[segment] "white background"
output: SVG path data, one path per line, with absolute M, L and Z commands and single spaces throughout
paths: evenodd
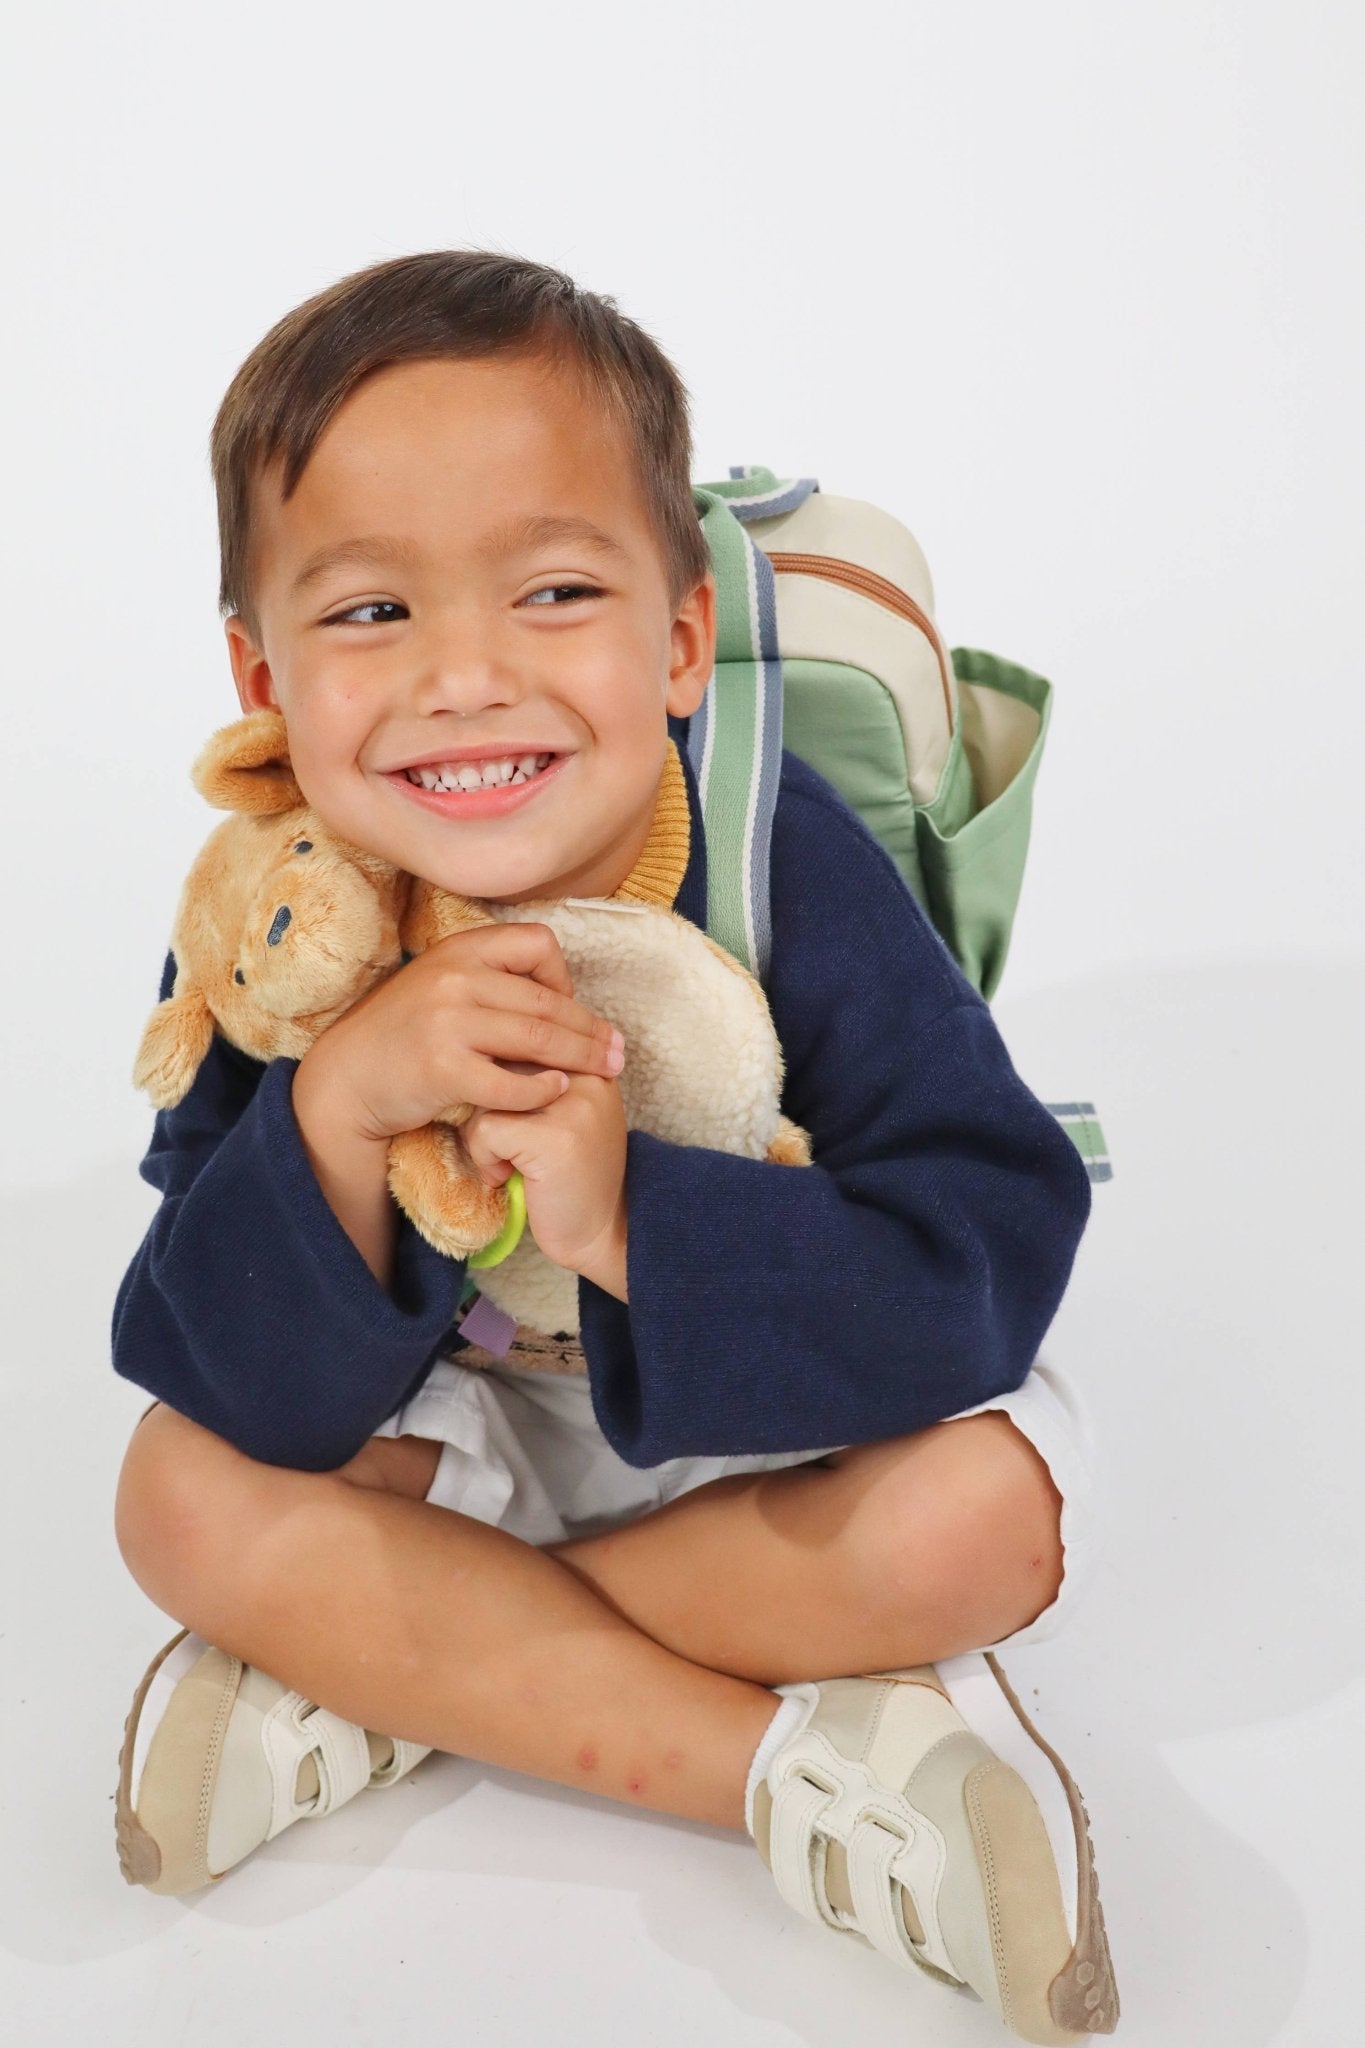
M 616 299 L 672 354 L 693 396 L 697 478 L 758 462 L 893 510 L 927 551 L 944 634 L 1042 670 L 1057 692 L 1013 954 L 994 1011 L 1021 1072 L 1043 1098 L 1093 1098 L 1115 1157 L 1047 1349 L 1083 1386 L 1107 1457 L 1108 1534 L 1089 1598 L 1068 1630 L 1010 1667 L 1087 1792 L 1130 2043 L 1325 2044 L 1355 2036 L 1354 1801 L 1362 1735 L 1360 1448 L 1361 905 L 1362 29 L 1346 5 L 1091 4 L 556 6 L 84 6 L 52 0 L 8 32 L 5 69 L 4 575 L 6 944 L 3 1412 L 6 1434 L 0 2006 L 18 2017 L 15 2041 L 419 2040 L 830 2043 L 856 2035 L 973 2043 L 1001 2038 L 984 2010 L 792 1916 L 746 1841 L 449 1759 L 274 1844 L 209 1896 L 181 1903 L 123 1889 L 112 1844 L 114 1762 L 131 1689 L 170 1627 L 126 1575 L 110 1526 L 119 1457 L 144 1398 L 108 1369 L 108 1308 L 153 1202 L 135 1175 L 150 1119 L 128 1078 L 185 865 L 211 823 L 185 772 L 207 731 L 236 713 L 220 622 L 207 430 L 229 377 L 265 329 L 301 299 L 369 261 L 436 246 L 485 245 L 555 264 Z

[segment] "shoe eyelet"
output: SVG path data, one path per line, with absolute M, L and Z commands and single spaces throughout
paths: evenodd
M 804 1760 L 797 1764 L 788 1772 L 784 1774 L 783 1783 L 798 1780 L 803 1781 L 834 1798 L 838 1796 L 840 1787 L 826 1775 L 821 1775 L 814 1767 Z
M 907 1832 L 904 1826 L 897 1824 L 881 1810 L 873 1808 L 865 1808 L 856 1816 L 855 1825 L 865 1822 L 877 1826 L 907 1847 L 912 1843 L 913 1835 Z

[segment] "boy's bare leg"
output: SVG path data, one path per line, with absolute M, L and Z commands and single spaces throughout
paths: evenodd
M 660 1811 L 741 1829 L 747 1768 L 776 1707 L 770 1690 L 692 1664 L 641 1633 L 545 1551 L 468 1517 L 388 1488 L 414 1484 L 414 1439 L 374 1440 L 345 1473 L 308 1473 L 259 1463 L 163 1404 L 141 1419 L 125 1457 L 115 1506 L 118 1545 L 132 1575 L 158 1607 L 209 1641 L 359 1726 Z M 422 1445 L 428 1485 L 439 1446 Z
M 187 1627 L 361 1726 L 662 1811 L 741 1828 L 746 1770 L 774 1709 L 771 1684 L 923 1661 L 1006 1634 L 1043 1607 L 1055 1589 L 1045 1500 L 1027 1441 L 998 1413 L 837 1455 L 834 1470 L 809 1467 L 715 1482 L 609 1535 L 542 1549 L 423 1500 L 440 1447 L 415 1439 L 375 1440 L 340 1473 L 308 1474 L 258 1463 L 162 1405 L 135 1430 L 120 1483 L 116 1520 L 124 1560 L 150 1597 Z M 1016 1601 L 1000 1626 L 981 1631 L 982 1590 L 993 1613 Z M 951 1606 L 955 1592 L 973 1609 L 965 1624 Z
M 1041 1454 L 1003 1412 L 989 1411 L 897 1438 L 832 1453 L 828 1462 L 713 1480 L 628 1525 L 546 1547 L 621 1613 L 659 1642 L 696 1662 L 768 1685 L 933 1662 L 995 1642 L 1033 1621 L 1054 1598 L 1062 1580 L 1061 1499 Z

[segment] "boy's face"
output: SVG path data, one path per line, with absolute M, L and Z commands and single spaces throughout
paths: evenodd
M 253 645 L 239 616 L 225 623 L 242 708 L 279 707 L 287 721 L 293 770 L 308 802 L 337 835 L 453 892 L 494 900 L 609 894 L 627 877 L 648 837 L 667 740 L 666 711 L 685 717 L 698 707 L 714 662 L 714 583 L 709 577 L 672 610 L 662 558 L 624 439 L 566 377 L 538 357 L 389 365 L 360 384 L 330 420 L 289 503 L 280 503 L 278 468 L 257 482 L 254 529 L 255 589 L 262 645 Z M 553 755 L 525 784 L 473 791 L 426 787 L 449 762 L 490 761 Z M 616 543 L 520 530 L 527 521 L 586 520 Z M 315 558 L 346 543 L 347 556 L 320 567 Z

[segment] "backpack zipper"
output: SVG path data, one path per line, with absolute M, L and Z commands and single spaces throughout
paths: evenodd
M 932 618 L 905 592 L 890 580 L 862 566 L 842 559 L 818 554 L 765 550 L 775 572 L 795 573 L 813 576 L 850 588 L 917 626 L 928 637 L 938 659 L 950 735 L 953 727 L 951 682 L 944 650 Z

